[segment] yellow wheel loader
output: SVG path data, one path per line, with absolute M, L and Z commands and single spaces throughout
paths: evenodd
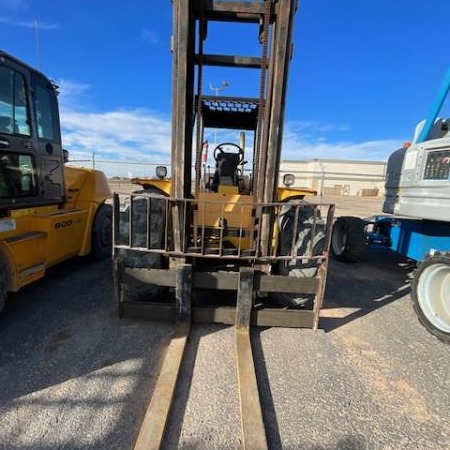
M 111 252 L 112 206 L 104 203 L 111 195 L 106 176 L 100 171 L 65 166 L 67 153 L 62 147 L 57 98 L 57 87 L 41 73 L 0 50 L 0 310 L 4 308 L 7 292 L 14 292 L 45 275 L 47 268 L 74 256 L 91 254 L 97 258 L 107 257 Z
M 174 336 L 167 350 L 162 369 L 136 443 L 136 449 L 161 448 L 191 322 L 208 322 L 236 324 L 236 346 L 244 448 L 267 448 L 250 341 L 250 325 L 317 328 L 324 294 L 334 205 L 322 205 L 306 202 L 303 198 L 316 192 L 295 186 L 294 175 L 286 174 L 280 187 L 279 174 L 288 70 L 292 52 L 292 31 L 297 0 L 232 1 L 190 0 L 173 0 L 172 164 L 170 178 L 166 167 L 160 166 L 154 179 L 135 179 L 143 188 L 132 194 L 114 193 L 114 271 L 119 315 L 176 322 Z M 257 96 L 208 96 L 203 93 L 208 65 L 258 73 Z M 208 34 L 214 32 L 210 22 L 222 22 L 224 36 L 234 31 L 232 27 L 246 27 L 259 50 L 259 55 L 229 55 L 219 48 L 210 54 L 205 51 Z M 205 162 L 206 132 L 221 129 L 233 138 L 215 146 L 213 153 L 215 169 L 209 170 Z M 215 40 L 227 44 L 225 38 Z

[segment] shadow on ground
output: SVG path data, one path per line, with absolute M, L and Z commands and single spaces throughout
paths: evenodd
M 385 248 L 373 248 L 367 250 L 362 261 L 352 264 L 343 263 L 332 259 L 330 260 L 328 277 L 324 300 L 324 305 L 319 327 L 325 331 L 329 332 L 371 313 L 401 298 L 410 293 L 410 276 L 415 263 Z M 343 317 L 335 313 L 342 308 L 349 308 L 355 310 Z
M 79 258 L 50 270 L 46 278 L 11 296 L 5 312 L 0 319 L 0 412 L 19 408 L 24 405 L 39 407 L 40 400 L 29 396 L 81 377 L 93 378 L 107 376 L 120 380 L 130 376 L 134 381 L 132 387 L 121 403 L 119 415 L 115 418 L 114 425 L 101 440 L 91 444 L 77 443 L 76 438 L 70 437 L 66 445 L 39 443 L 39 448 L 46 450 L 61 448 L 107 449 L 132 448 L 158 374 L 164 349 L 171 337 L 172 326 L 148 322 L 123 320 L 117 318 L 112 279 L 112 269 L 110 261 L 94 263 L 84 258 Z M 329 311 L 354 307 L 354 312 L 344 317 L 322 317 L 319 327 L 328 332 L 366 315 L 408 294 L 411 263 L 383 249 L 368 251 L 363 262 L 351 266 L 331 260 L 325 299 L 325 309 Z M 281 439 L 261 342 L 260 330 L 256 330 L 252 335 L 260 388 L 265 394 L 261 400 L 270 448 L 281 448 Z M 168 448 L 177 448 L 192 382 L 191 377 L 187 376 L 182 379 L 177 392 L 177 410 L 171 419 L 172 432 Z M 50 391 L 47 401 L 42 403 L 41 408 L 66 406 L 78 408 L 92 401 L 91 408 L 101 410 L 108 405 L 89 400 L 68 399 L 57 394 L 53 399 Z M 348 436 L 327 449 L 320 447 L 308 447 L 307 450 L 365 450 L 364 441 L 357 437 Z M 192 374 L 202 333 L 195 333 L 190 340 L 183 365 L 183 372 Z M 36 442 L 16 444 L 10 440 L 8 449 L 37 448 Z M 179 448 L 187 449 L 204 448 L 204 443 L 197 441 Z M 208 334 L 224 328 L 218 326 L 209 328 Z M 114 369 L 130 362 L 138 361 L 118 371 Z M 105 385 L 106 390 L 115 383 Z M 22 417 L 24 424 L 29 420 Z

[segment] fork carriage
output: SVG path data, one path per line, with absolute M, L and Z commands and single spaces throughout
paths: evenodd
M 228 300 L 223 304 L 212 296 L 208 302 L 195 294 L 197 290 L 212 289 L 238 292 L 240 267 L 253 270 L 254 304 L 251 315 L 253 323 L 264 326 L 317 327 L 324 292 L 334 206 L 308 203 L 302 200 L 252 205 L 250 196 L 224 195 L 195 199 L 176 199 L 145 190 L 134 194 L 114 194 L 114 253 L 118 307 L 120 315 L 151 318 L 155 320 L 174 321 L 175 300 L 169 288 L 177 288 L 177 266 L 191 265 L 193 297 L 193 321 L 233 324 L 235 320 L 235 310 Z M 260 231 L 257 219 L 264 213 L 270 215 L 274 223 L 268 247 L 261 246 Z M 301 309 L 286 309 L 286 306 L 305 306 Z M 304 304 L 298 305 L 294 302 L 300 297 Z

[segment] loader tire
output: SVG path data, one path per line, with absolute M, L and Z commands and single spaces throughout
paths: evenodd
M 294 230 L 297 200 L 295 203 L 291 202 L 282 207 L 280 214 L 279 225 L 279 250 L 278 254 L 281 256 L 290 255 L 293 239 L 294 241 L 294 249 L 298 255 L 305 255 L 310 249 L 312 243 L 312 255 L 315 256 L 322 254 L 325 244 L 325 231 L 326 227 L 318 209 L 305 201 L 301 201 L 301 207 L 298 211 L 297 230 Z M 316 277 L 319 265 L 318 260 L 309 260 L 305 258 L 293 260 L 281 260 L 278 267 L 278 274 L 298 278 L 311 277 Z M 285 306 L 296 308 L 301 308 L 314 299 L 314 294 L 298 294 L 278 292 L 273 294 L 273 298 L 279 303 Z M 313 237 L 313 233 L 314 219 L 315 221 L 315 232 Z
M 446 344 L 450 344 L 450 253 L 436 253 L 432 256 L 428 256 L 422 263 L 420 263 L 414 273 L 411 287 L 412 289 L 411 295 L 415 311 L 421 324 L 433 335 Z
M 150 248 L 162 248 L 165 232 L 165 201 L 156 199 L 155 197 L 163 197 L 159 190 L 149 188 L 133 192 L 135 194 L 142 194 L 149 193 L 154 195 L 149 203 L 146 196 L 135 196 L 133 202 L 133 223 L 134 227 L 131 231 L 133 240 L 133 246 L 138 247 L 147 247 L 147 224 L 150 216 L 151 217 L 150 228 Z M 163 258 L 161 254 L 148 252 L 138 251 L 130 249 L 120 249 L 119 254 L 123 266 L 131 268 L 150 268 L 159 269 L 163 267 Z M 121 301 L 149 301 L 154 299 L 158 295 L 159 287 L 151 284 L 136 281 L 131 284 L 121 283 Z M 119 221 L 121 239 L 123 244 L 128 244 L 130 229 L 129 225 L 130 217 L 130 207 L 121 212 L 120 223 Z
M 335 259 L 348 263 L 354 263 L 362 259 L 365 249 L 365 245 L 364 230 L 365 226 L 363 220 L 357 217 L 352 217 L 339 217 L 335 222 L 333 227 L 331 243 L 331 252 Z
M 108 204 L 101 204 L 98 209 L 93 222 L 91 241 L 91 254 L 94 259 L 101 260 L 111 257 L 112 253 L 112 206 Z
M 0 313 L 2 312 L 5 306 L 8 290 L 8 271 L 6 263 L 4 256 L 0 253 Z

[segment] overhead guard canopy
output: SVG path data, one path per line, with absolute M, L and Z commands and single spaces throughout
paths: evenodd
M 214 96 L 202 96 L 202 115 L 204 127 L 214 128 L 233 129 L 250 130 L 254 131 L 257 126 L 258 108 L 259 100 L 254 98 L 241 98 Z

